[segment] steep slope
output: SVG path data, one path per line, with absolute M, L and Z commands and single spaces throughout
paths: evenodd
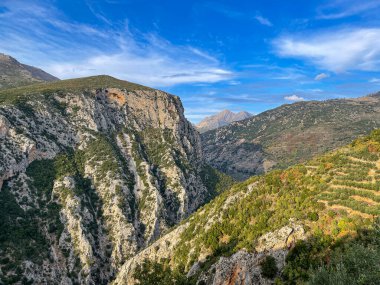
M 40 69 L 36 68 L 32 66 L 26 65 L 19 62 L 11 56 L 0 53 L 0 90 L 10 88 L 36 83 L 52 81 L 60 80 Z
M 218 183 L 218 178 L 202 164 L 199 134 L 185 118 L 179 98 L 157 90 L 105 76 L 59 81 L 0 91 L 0 257 L 0 279 L 5 284 L 16 282 L 43 284 L 107 284 L 125 261 L 211 198 L 212 194 L 205 185 Z
M 196 127 L 199 131 L 201 133 L 221 127 L 229 124 L 236 121 L 240 121 L 248 118 L 252 116 L 250 113 L 243 111 L 236 113 L 232 112 L 228 110 L 224 110 L 224 111 L 218 113 L 212 116 L 207 117 L 197 124 Z
M 144 281 L 159 268 L 165 269 L 174 284 L 243 284 L 273 284 L 273 278 L 277 277 L 277 284 L 301 284 L 309 278 L 310 270 L 318 266 L 340 250 L 363 245 L 365 252 L 377 251 L 376 256 L 380 256 L 380 223 L 375 224 L 377 232 L 371 234 L 373 220 L 380 215 L 380 130 L 374 132 L 369 136 L 355 141 L 350 145 L 336 151 L 314 159 L 306 164 L 295 166 L 283 171 L 276 170 L 265 175 L 253 177 L 242 183 L 236 185 L 200 209 L 172 231 L 128 261 L 123 267 L 114 284 L 134 284 L 136 278 L 140 280 L 140 284 L 149 284 Z M 380 264 L 369 260 L 367 264 L 361 263 L 362 269 L 367 271 L 361 275 L 364 281 L 366 277 L 380 275 Z M 357 284 L 377 284 L 378 278 L 376 282 L 362 283 Z M 312 284 L 338 284 L 329 282 Z M 368 264 L 376 264 L 372 269 Z M 157 280 L 155 284 L 165 284 Z M 355 270 L 354 265 L 348 271 Z
M 280 107 L 260 114 L 244 121 L 232 123 L 228 126 L 204 133 L 201 137 L 206 161 L 212 166 L 238 179 L 245 179 L 252 175 L 263 173 L 274 168 L 283 168 L 293 164 L 308 160 L 314 156 L 347 144 L 357 136 L 365 134 L 371 130 L 380 127 L 380 93 L 371 96 L 355 99 L 346 99 L 322 101 L 300 102 L 289 105 L 284 105 Z

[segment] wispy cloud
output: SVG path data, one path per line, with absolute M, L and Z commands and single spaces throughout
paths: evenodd
M 373 78 L 368 81 L 371 83 L 380 83 L 380 79 L 378 78 Z
M 274 25 L 268 20 L 270 19 L 264 18 L 264 17 L 260 15 L 257 15 L 254 17 L 260 24 L 271 27 L 272 26 Z
M 321 74 L 316 75 L 314 79 L 317 81 L 319 81 L 329 77 L 329 74 L 323 73 L 319 73 Z
M 311 35 L 289 36 L 283 36 L 275 40 L 274 44 L 276 52 L 279 56 L 304 59 L 312 63 L 321 68 L 336 72 L 342 72 L 350 70 L 356 70 L 375 71 L 380 70 L 380 28 L 358 28 L 356 29 L 349 29 L 331 30 L 321 33 L 315 33 Z
M 102 29 L 88 25 L 67 20 L 66 16 L 56 9 L 40 5 L 38 1 L 10 1 L 6 0 L 1 5 L 5 8 L 0 15 L 0 51 L 8 53 L 29 64 L 36 65 L 61 78 L 67 78 L 85 76 L 97 74 L 108 74 L 123 79 L 156 87 L 190 83 L 211 83 L 233 79 L 233 73 L 227 68 L 223 66 L 217 58 L 204 51 L 188 45 L 178 46 L 153 33 L 141 33 L 135 30 L 131 31 L 127 21 L 116 28 L 105 25 Z M 100 12 L 92 10 L 99 17 L 104 16 Z
M 297 101 L 302 101 L 306 100 L 302 97 L 298 96 L 294 94 L 295 95 L 285 96 L 284 98 L 285 100 L 290 101 L 296 102 Z
M 344 18 L 363 13 L 370 11 L 373 12 L 373 10 L 380 7 L 380 1 L 376 0 L 357 1 L 353 0 L 335 0 L 326 5 L 319 7 L 317 14 L 317 18 L 322 19 L 327 19 L 327 20 Z
M 250 21 L 254 20 L 261 24 L 262 25 L 266 26 L 271 27 L 273 26 L 272 22 L 267 18 L 261 15 L 262 14 L 258 11 L 254 12 L 237 10 L 230 6 L 228 6 L 219 2 L 206 2 L 201 5 L 201 7 L 202 7 L 212 11 L 220 14 L 228 18 L 233 19 L 245 20 Z

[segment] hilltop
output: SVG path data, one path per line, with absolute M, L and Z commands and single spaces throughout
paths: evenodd
M 14 58 L 8 55 L 0 53 L 0 90 L 3 89 L 11 88 L 43 82 L 57 81 L 59 79 L 53 76 L 38 68 L 24 64 L 20 63 Z

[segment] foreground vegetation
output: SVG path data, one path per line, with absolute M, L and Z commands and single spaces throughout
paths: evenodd
M 222 256 L 229 256 L 241 249 L 254 253 L 258 237 L 288 224 L 290 219 L 295 219 L 303 224 L 309 238 L 296 244 L 287 256 L 285 269 L 276 277 L 279 284 L 344 284 L 377 284 L 380 272 L 378 261 L 380 240 L 379 232 L 380 196 L 380 184 L 379 180 L 380 166 L 380 131 L 373 131 L 370 136 L 356 140 L 350 145 L 339 150 L 317 158 L 304 165 L 297 165 L 284 171 L 274 171 L 266 175 L 255 177 L 236 185 L 199 210 L 183 223 L 188 223 L 180 238 L 180 241 L 171 259 L 159 265 L 149 262 L 142 265 L 136 275 L 141 284 L 148 284 L 143 280 L 149 280 L 149 274 L 155 272 L 154 268 L 167 271 L 174 284 L 192 284 L 197 279 L 183 281 L 184 275 L 194 262 L 199 261 L 201 256 L 208 256 L 201 264 L 201 271 L 205 271 Z M 166 284 L 157 282 L 154 284 Z M 362 258 L 369 255 L 367 259 Z

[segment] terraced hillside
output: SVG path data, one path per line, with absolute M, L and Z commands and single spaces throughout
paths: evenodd
M 318 280 L 320 270 L 312 270 L 335 256 L 346 253 L 345 248 L 363 247 L 363 251 L 374 252 L 372 256 L 380 256 L 380 240 L 377 234 L 368 234 L 375 229 L 372 225 L 380 214 L 380 130 L 372 132 L 370 136 L 358 139 L 348 146 L 314 159 L 305 164 L 293 166 L 284 171 L 276 170 L 262 176 L 253 177 L 244 182 L 234 186 L 200 209 L 175 229 L 127 262 L 116 280 L 115 284 L 133 284 L 135 278 L 139 279 L 141 284 L 148 284 L 141 281 L 149 278 L 149 272 L 154 273 L 154 268 L 172 268 L 171 275 L 172 280 L 183 280 L 191 284 L 233 284 L 270 284 L 276 277 L 278 284 L 302 284 L 308 280 Z M 374 268 L 368 268 L 369 264 L 360 266 L 370 277 L 372 270 L 376 276 L 380 276 L 380 265 L 375 262 Z M 273 274 L 266 274 L 266 262 L 276 269 Z M 327 269 L 325 273 L 332 278 L 337 268 L 333 267 L 330 276 Z M 349 283 L 352 284 L 378 284 L 372 281 L 367 283 Z M 336 284 L 328 282 L 311 284 Z M 132 274 L 137 267 L 137 274 Z M 270 263 L 271 257 L 275 262 Z
M 320 202 L 324 203 L 327 207 L 333 210 L 342 209 L 351 214 L 361 215 L 364 218 L 372 218 L 380 213 L 380 161 L 376 150 L 379 146 L 371 144 L 367 147 L 371 150 L 370 152 L 363 147 L 361 139 L 353 143 L 354 148 L 358 148 L 356 152 L 351 152 L 351 148 L 343 149 L 339 152 L 335 154 L 333 158 L 334 164 L 332 165 L 333 169 L 328 171 L 328 175 L 332 177 L 328 184 L 328 187 L 318 197 Z M 309 165 L 308 168 L 311 169 L 315 167 L 318 171 L 318 165 Z M 330 167 L 327 161 L 326 169 Z
M 307 161 L 316 155 L 324 153 L 345 145 L 360 135 L 367 134 L 372 130 L 380 127 L 380 93 L 356 99 L 341 99 L 322 101 L 299 102 L 282 106 L 242 121 L 204 133 L 201 137 L 205 158 L 210 165 L 238 179 L 245 179 L 252 175 L 261 174 L 273 169 L 282 169 L 294 164 Z

